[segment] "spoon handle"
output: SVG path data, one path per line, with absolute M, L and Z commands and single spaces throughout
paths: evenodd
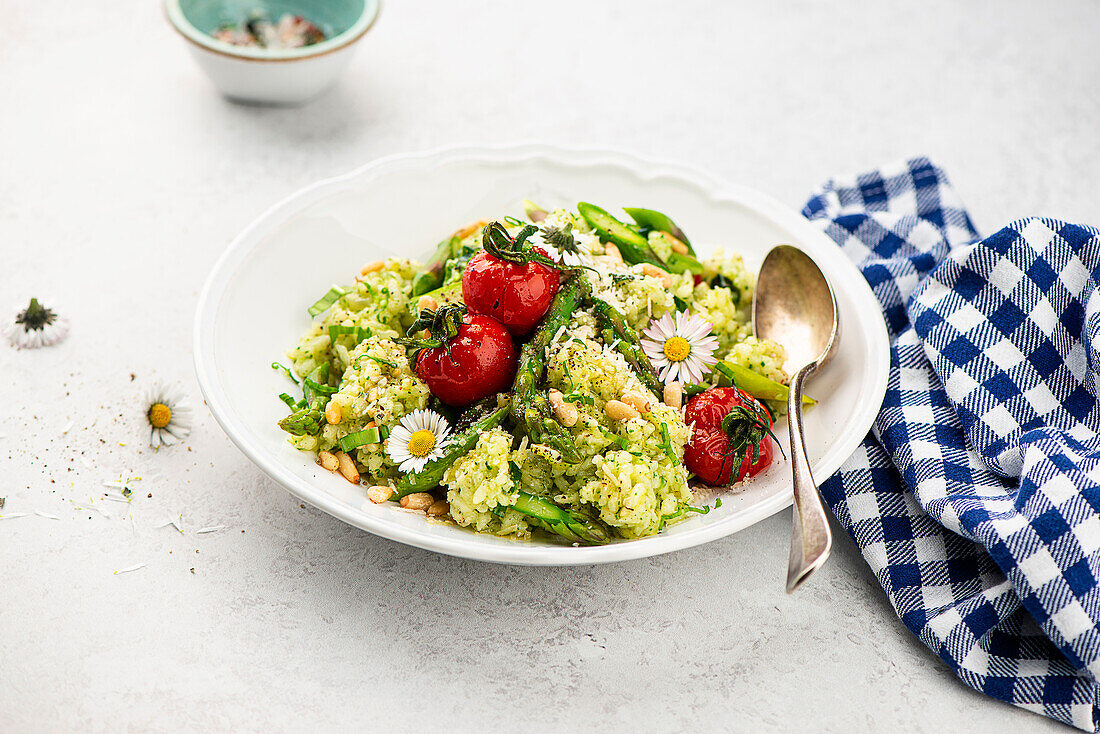
M 832 539 L 828 520 L 812 475 L 805 447 L 802 416 L 803 386 L 805 380 L 817 367 L 817 363 L 811 363 L 797 372 L 791 380 L 788 401 L 788 420 L 791 448 L 791 461 L 793 472 L 793 493 L 794 501 L 793 524 L 786 589 L 788 593 L 793 592 L 805 579 L 825 562 L 830 552 Z

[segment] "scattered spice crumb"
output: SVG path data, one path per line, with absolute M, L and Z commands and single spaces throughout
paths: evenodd
M 190 568 L 190 574 L 195 574 L 195 568 L 194 567 Z

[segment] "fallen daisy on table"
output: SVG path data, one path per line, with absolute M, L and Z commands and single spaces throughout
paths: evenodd
M 713 327 L 709 322 L 698 316 L 689 316 L 686 311 L 676 312 L 675 320 L 669 311 L 658 319 L 653 319 L 648 327 L 642 331 L 641 345 L 663 383 L 681 382 L 702 383 L 704 374 L 717 362 L 714 353 L 718 347 L 718 338 L 712 335 Z
M 421 471 L 430 460 L 442 457 L 442 448 L 451 430 L 442 415 L 430 410 L 417 409 L 403 418 L 398 426 L 394 427 L 386 443 L 387 452 L 392 460 L 399 465 L 400 471 L 408 473 Z
M 150 445 L 155 449 L 177 443 L 190 434 L 192 410 L 182 391 L 175 387 L 157 383 L 147 392 L 145 414 L 150 427 Z
M 17 348 L 37 348 L 50 346 L 64 339 L 69 330 L 69 323 L 67 319 L 59 315 L 53 310 L 40 303 L 37 298 L 31 298 L 29 304 L 20 310 L 4 324 L 2 331 L 5 337 Z

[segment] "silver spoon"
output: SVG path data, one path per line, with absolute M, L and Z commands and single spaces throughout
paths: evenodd
M 783 345 L 788 353 L 787 369 L 793 373 L 789 384 L 788 417 L 793 475 L 794 517 L 786 590 L 791 593 L 828 559 L 832 540 L 829 524 L 806 455 L 802 418 L 803 385 L 805 380 L 829 361 L 838 336 L 838 315 L 835 297 L 827 280 L 813 260 L 799 249 L 789 245 L 778 245 L 769 252 L 761 266 L 753 302 L 753 332 L 758 338 L 771 339 Z

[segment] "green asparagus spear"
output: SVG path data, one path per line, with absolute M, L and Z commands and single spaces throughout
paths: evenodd
M 577 513 L 572 513 L 554 504 L 548 500 L 525 492 L 519 491 L 516 503 L 511 507 L 529 518 L 534 524 L 548 532 L 558 535 L 572 542 L 588 545 L 606 544 L 610 539 L 610 535 L 604 526 L 597 520 L 587 518 Z
M 527 217 L 533 222 L 537 224 L 542 222 L 547 217 L 549 213 L 547 210 L 528 199 L 523 200 L 523 206 Z
M 427 491 L 439 485 L 445 472 L 457 459 L 473 449 L 481 432 L 489 430 L 501 424 L 508 412 L 508 406 L 504 405 L 489 410 L 472 422 L 463 430 L 457 432 L 448 440 L 443 449 L 443 456 L 428 462 L 423 469 L 415 473 L 404 474 L 398 482 L 394 500 L 415 492 Z
M 305 407 L 296 410 L 278 422 L 279 427 L 293 435 L 318 435 L 324 423 L 324 403 L 319 399 L 315 398 Z
M 512 414 L 517 423 L 526 426 L 533 442 L 547 442 L 562 454 L 563 460 L 572 463 L 580 460 L 570 434 L 554 419 L 547 396 L 540 391 L 538 387 L 543 378 L 545 370 L 545 350 L 559 329 L 568 324 L 573 313 L 588 290 L 586 281 L 578 273 L 560 288 L 541 325 L 521 351 L 513 392 Z
M 555 419 L 547 395 L 540 390 L 528 395 L 528 404 L 523 415 L 524 423 L 527 427 L 528 435 L 532 443 L 543 443 L 555 449 L 561 454 L 561 458 L 568 463 L 579 463 L 581 458 L 571 434 Z
M 615 347 L 631 366 L 645 386 L 658 396 L 662 394 L 663 386 L 647 355 L 643 351 L 638 333 L 626 323 L 625 318 L 612 306 L 599 298 L 592 298 L 594 312 L 601 327 L 601 335 L 608 344 L 614 343 Z
M 435 252 L 426 264 L 423 270 L 415 276 L 412 283 L 411 296 L 415 297 L 429 292 L 439 287 L 442 282 L 444 267 L 447 261 L 455 255 L 460 240 L 457 236 L 453 236 L 439 243 Z

